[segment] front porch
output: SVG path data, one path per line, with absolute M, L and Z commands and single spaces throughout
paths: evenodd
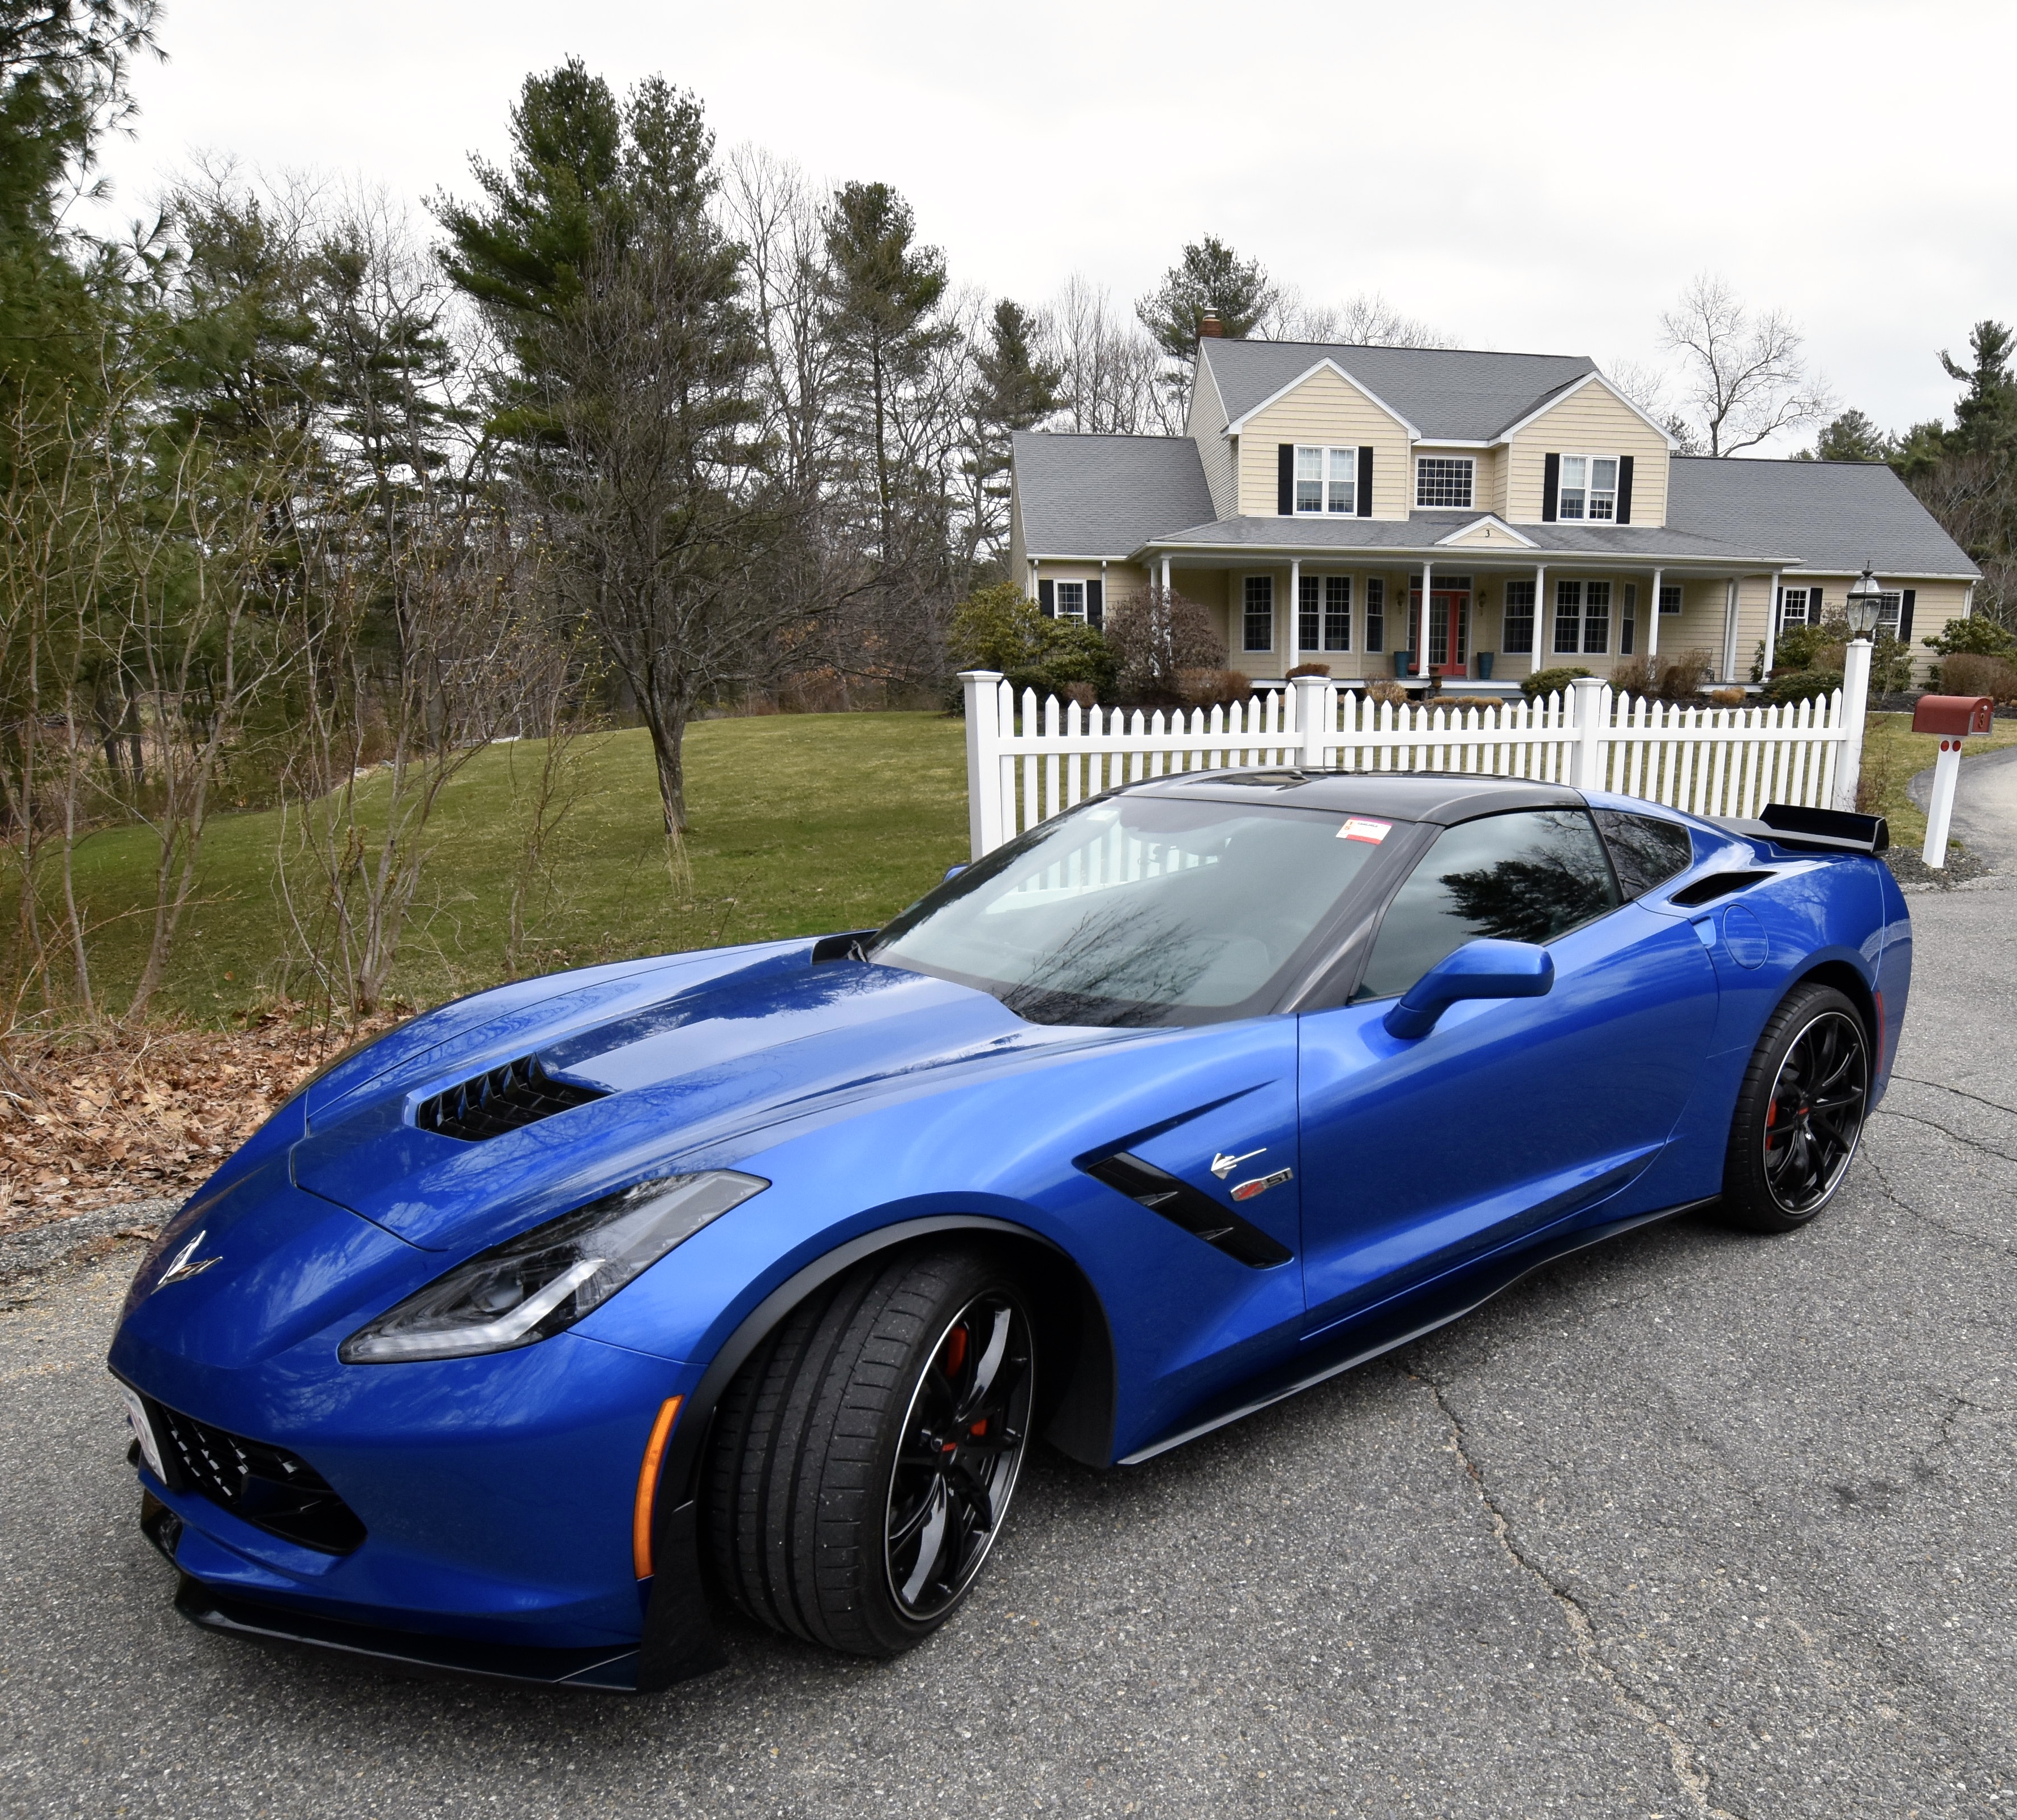
M 1716 686 L 1747 686 L 1760 655 L 1769 671 L 1777 637 L 1772 604 L 1781 598 L 1784 571 L 1744 572 L 1726 565 L 1656 563 L 1629 565 L 1599 558 L 1506 562 L 1433 556 L 1389 567 L 1367 565 L 1364 551 L 1335 555 L 1255 554 L 1227 558 L 1163 555 L 1151 570 L 1155 580 L 1206 605 L 1226 642 L 1229 663 L 1263 687 L 1276 687 L 1299 665 L 1321 662 L 1340 684 L 1391 681 L 1479 695 L 1516 695 L 1526 677 L 1550 669 L 1576 667 L 1607 679 L 1623 666 L 1701 652 Z

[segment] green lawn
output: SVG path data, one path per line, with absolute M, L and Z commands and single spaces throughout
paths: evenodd
M 624 956 L 875 926 L 915 898 L 968 853 L 962 724 L 933 713 L 889 713 L 775 716 L 702 722 L 690 731 L 685 745 L 690 825 L 683 868 L 668 861 L 648 738 L 637 731 L 583 741 L 570 759 L 576 804 L 552 845 L 529 932 L 537 954 L 520 970 L 532 972 Z M 539 771 L 541 749 L 532 742 L 496 747 L 474 760 L 445 790 L 427 837 L 430 855 L 394 977 L 398 995 L 421 1006 L 503 977 L 510 894 L 521 863 L 529 792 Z M 269 999 L 280 978 L 287 924 L 275 888 L 276 814 L 251 812 L 214 821 L 205 840 L 199 895 L 175 959 L 161 1009 L 211 1022 Z M 148 901 L 153 844 L 143 831 L 122 828 L 93 836 L 79 851 L 78 880 L 94 920 Z M 143 933 L 137 919 L 112 924 L 100 937 L 101 990 L 115 1006 L 138 972 Z
M 1923 844 L 1926 832 L 1925 815 L 1910 799 L 1907 789 L 1914 775 L 1936 764 L 1939 743 L 1934 735 L 1912 734 L 1909 714 L 1872 714 L 1866 725 L 1862 778 L 1875 788 L 1875 812 L 1886 816 L 1894 846 L 1917 851 Z M 1965 742 L 1963 759 L 2017 742 L 2017 722 L 1998 719 L 1990 735 Z

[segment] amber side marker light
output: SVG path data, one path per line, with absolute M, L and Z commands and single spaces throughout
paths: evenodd
M 633 1564 L 636 1576 L 641 1580 L 653 1576 L 652 1529 L 657 1488 L 665 1447 L 683 1403 L 683 1397 L 676 1396 L 664 1401 L 655 1421 L 640 1466 L 633 1511 Z

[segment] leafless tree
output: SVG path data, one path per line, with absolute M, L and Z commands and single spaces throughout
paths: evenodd
M 1361 292 L 1337 306 L 1310 304 L 1293 285 L 1278 287 L 1274 304 L 1256 328 L 1255 338 L 1380 347 L 1445 348 L 1456 345 L 1454 339 L 1420 318 L 1409 316 L 1393 306 L 1379 292 Z
M 1719 277 L 1704 273 L 1690 283 L 1676 308 L 1662 315 L 1664 345 L 1682 356 L 1681 413 L 1700 446 L 1711 456 L 1727 457 L 1759 444 L 1779 433 L 1824 420 L 1835 403 L 1824 383 L 1807 371 L 1802 334 L 1778 309 L 1754 313 Z
M 1183 427 L 1171 414 L 1180 414 L 1183 401 L 1157 384 L 1164 363 L 1160 351 L 1128 312 L 1115 311 L 1109 291 L 1073 273 L 1041 317 L 1043 350 L 1062 369 L 1063 405 L 1056 428 L 1081 434 L 1178 434 Z
M 1174 701 L 1181 696 L 1185 673 L 1223 670 L 1227 652 L 1206 608 L 1175 590 L 1156 586 L 1120 599 L 1108 612 L 1106 634 L 1118 660 L 1117 687 L 1123 700 L 1144 702 Z

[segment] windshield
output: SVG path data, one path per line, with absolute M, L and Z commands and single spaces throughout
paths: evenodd
M 1265 1009 L 1274 984 L 1364 867 L 1391 825 L 1328 812 L 1126 795 L 1053 818 L 990 855 L 899 916 L 870 945 L 870 958 L 981 988 L 1031 1022 L 1113 1025 L 1196 1022 Z

